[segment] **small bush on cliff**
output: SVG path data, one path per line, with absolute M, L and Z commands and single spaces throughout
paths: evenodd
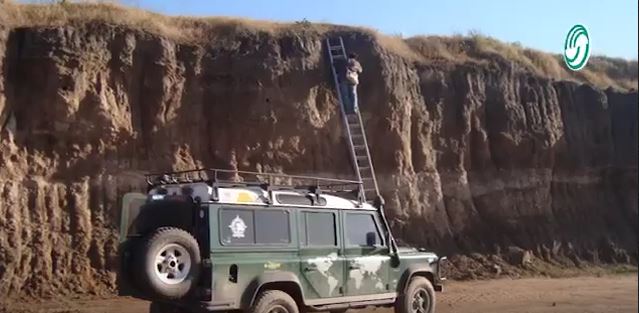
M 295 24 L 299 26 L 306 27 L 310 27 L 312 26 L 311 22 L 305 18 L 300 21 L 296 21 Z

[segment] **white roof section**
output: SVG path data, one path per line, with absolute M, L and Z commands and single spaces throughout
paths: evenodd
M 218 187 L 218 201 L 213 201 L 216 203 L 264 206 L 269 206 L 269 199 L 268 192 L 257 186 L 244 186 L 240 187 Z M 286 207 L 296 207 L 313 208 L 317 209 L 322 208 L 326 208 L 364 210 L 376 210 L 373 206 L 367 203 L 363 203 L 359 207 L 359 202 L 341 197 L 324 193 L 319 196 L 326 200 L 326 205 L 307 205 L 301 204 L 283 203 L 278 200 L 278 195 L 306 196 L 309 193 L 293 190 L 273 190 L 273 206 Z M 212 187 L 205 183 L 189 183 L 187 184 L 179 184 L 158 186 L 150 190 L 149 195 L 158 195 L 158 190 L 162 188 L 167 190 L 167 195 L 181 195 L 188 193 L 188 189 L 192 190 L 191 196 L 194 198 L 199 197 L 203 202 L 207 202 L 211 201 L 214 191 Z

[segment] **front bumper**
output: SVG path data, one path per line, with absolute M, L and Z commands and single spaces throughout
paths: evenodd
M 445 257 L 442 257 L 438 258 L 436 265 L 437 266 L 435 282 L 436 282 L 434 287 L 435 291 L 442 292 L 443 290 L 443 282 L 447 280 L 446 276 L 442 276 L 442 267 L 445 261 L 447 261 L 447 257 L 443 256 Z

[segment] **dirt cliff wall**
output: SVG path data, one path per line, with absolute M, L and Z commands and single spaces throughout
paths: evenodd
M 83 26 L 0 28 L 0 113 L 5 117 L 0 140 L 0 294 L 104 293 L 113 290 L 118 203 L 123 192 L 142 188 L 142 172 L 205 166 L 341 177 L 352 176 L 322 43 L 323 34 L 311 31 L 251 32 L 229 31 L 207 42 L 182 43 L 143 31 L 105 23 L 89 23 Z M 483 64 L 414 61 L 387 49 L 376 37 L 366 32 L 337 30 L 329 35 L 343 35 L 348 49 L 360 54 L 364 68 L 359 94 L 373 159 L 395 232 L 405 241 L 443 253 L 496 253 L 510 246 L 533 250 L 539 257 L 577 263 L 581 260 L 616 262 L 637 261 L 637 93 L 598 89 L 574 82 L 556 81 L 532 73 L 512 63 L 498 60 Z

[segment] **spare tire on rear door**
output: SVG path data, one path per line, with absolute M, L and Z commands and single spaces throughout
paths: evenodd
M 196 240 L 191 234 L 181 229 L 172 227 L 164 227 L 158 229 L 147 237 L 134 258 L 137 279 L 139 287 L 153 297 L 168 299 L 179 299 L 188 294 L 196 285 L 200 275 L 201 265 L 200 249 Z

